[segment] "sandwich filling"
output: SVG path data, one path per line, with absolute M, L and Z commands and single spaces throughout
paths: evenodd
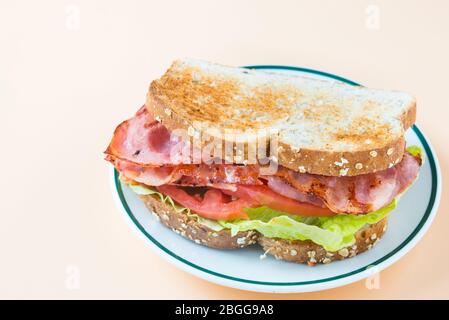
M 355 233 L 366 224 L 376 223 L 385 217 L 396 205 L 396 198 L 410 186 L 417 177 L 422 162 L 420 149 L 408 148 L 400 162 L 388 169 L 363 175 L 334 177 L 297 172 L 280 166 L 273 175 L 262 175 L 259 165 L 221 164 L 185 164 L 182 157 L 190 146 L 181 140 L 173 139 L 169 130 L 161 123 L 151 117 L 146 108 L 142 107 L 133 118 L 123 122 L 116 128 L 111 142 L 106 151 L 106 159 L 112 163 L 119 172 L 122 181 L 128 184 L 139 194 L 158 196 L 178 209 L 215 230 L 226 228 L 235 233 L 239 231 L 256 230 L 269 237 L 277 237 L 292 240 L 311 240 L 329 250 L 334 251 L 353 242 Z

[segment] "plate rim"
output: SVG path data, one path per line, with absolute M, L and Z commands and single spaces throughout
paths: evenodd
M 250 285 L 249 290 L 255 290 L 254 286 L 269 288 L 269 290 L 262 290 L 274 292 L 277 286 L 292 289 L 300 287 L 306 291 L 311 291 L 310 286 L 321 286 L 327 283 L 327 288 L 339 286 L 339 282 L 343 285 L 361 279 L 370 268 L 375 267 L 376 271 L 383 269 L 396 261 L 412 249 L 427 230 L 431 223 L 436 213 L 439 203 L 441 192 L 441 173 L 437 157 L 431 145 L 417 125 L 413 125 L 411 128 L 417 136 L 424 148 L 430 165 L 431 177 L 431 192 L 428 204 L 424 213 L 420 221 L 415 228 L 405 240 L 395 248 L 372 263 L 366 266 L 358 268 L 349 272 L 325 278 L 305 281 L 293 282 L 279 282 L 254 280 L 241 278 L 220 273 L 203 267 L 198 265 L 193 262 L 179 256 L 167 248 L 148 233 L 135 216 L 129 206 L 123 193 L 122 186 L 118 178 L 118 173 L 116 169 L 112 167 L 112 183 L 114 191 L 121 208 L 125 211 L 132 225 L 138 229 L 140 234 L 146 239 L 176 262 L 187 271 L 195 271 L 194 274 L 198 276 L 204 275 L 210 277 L 216 277 L 224 281 L 229 285 L 235 287 L 228 282 Z M 360 84 L 345 78 L 326 72 L 313 69 L 299 67 L 278 65 L 251 65 L 244 68 L 268 70 L 286 70 L 313 74 L 326 77 L 346 83 L 355 86 L 361 86 Z M 390 264 L 384 265 L 390 260 Z M 309 286 L 309 290 L 305 289 Z

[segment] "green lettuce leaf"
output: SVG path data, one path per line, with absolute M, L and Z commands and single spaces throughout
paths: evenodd
M 378 222 L 388 215 L 396 206 L 396 200 L 395 200 L 387 206 L 374 212 L 364 215 L 351 215 L 341 214 L 330 217 L 308 218 L 296 216 L 273 210 L 267 207 L 245 209 L 251 220 L 243 220 L 230 222 L 220 221 L 219 223 L 223 226 L 230 229 L 233 235 L 240 231 L 256 230 L 265 236 L 273 238 L 273 237 L 291 240 L 310 240 L 322 246 L 329 251 L 337 251 L 342 248 L 351 245 L 355 242 L 355 233 L 367 224 L 373 224 Z
M 406 149 L 407 152 L 416 157 L 417 155 L 422 156 L 423 153 L 421 147 L 414 145 L 410 145 L 412 146 L 408 146 Z

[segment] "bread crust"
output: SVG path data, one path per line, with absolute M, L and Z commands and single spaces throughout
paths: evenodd
M 354 245 L 342 249 L 337 252 L 328 252 L 321 246 L 310 241 L 292 241 L 275 238 L 268 238 L 255 231 L 238 232 L 234 237 L 229 230 L 215 231 L 197 222 L 183 213 L 179 213 L 170 205 L 162 202 L 159 197 L 152 195 L 141 195 L 140 197 L 148 209 L 153 212 L 164 225 L 180 235 L 199 244 L 218 249 L 238 249 L 257 244 L 261 246 L 265 252 L 261 257 L 265 257 L 266 253 L 275 256 L 276 258 L 297 263 L 305 263 L 312 266 L 318 263 L 326 264 L 336 260 L 340 260 L 352 257 L 369 249 L 377 243 L 386 230 L 387 222 L 386 218 L 373 225 L 367 225 L 356 233 L 356 241 Z
M 375 118 L 361 119 L 359 124 L 369 131 L 361 136 L 357 134 L 357 129 L 351 128 L 349 136 L 356 141 L 357 149 L 350 149 L 346 152 L 338 152 L 331 148 L 324 147 L 314 148 L 309 146 L 299 149 L 293 148 L 280 137 L 276 150 L 268 151 L 275 156 L 272 160 L 278 164 L 295 171 L 330 176 L 354 176 L 384 170 L 400 162 L 403 156 L 405 147 L 404 133 L 416 120 L 416 101 L 411 99 L 397 119 L 401 127 L 393 136 L 388 130 L 377 124 Z M 227 98 L 235 94 L 237 84 L 231 81 L 222 81 L 218 78 L 217 82 L 222 83 L 220 87 L 214 88 L 210 85 L 197 85 L 193 76 L 194 69 L 181 69 L 182 62 L 175 62 L 162 78 L 151 83 L 147 96 L 146 106 L 149 113 L 171 131 L 178 129 L 188 131 L 195 128 L 195 123 L 204 120 L 209 123 L 216 123 L 221 126 L 227 123 L 226 113 L 214 104 L 195 104 L 194 97 L 201 97 L 207 94 L 213 94 L 216 101 L 225 103 Z M 274 122 L 281 121 L 285 115 L 280 113 L 284 109 L 271 106 L 276 100 L 277 95 L 273 94 L 263 96 L 265 103 L 271 107 L 267 109 Z M 239 159 L 248 159 L 248 148 L 246 147 L 242 154 L 236 155 Z M 291 106 L 284 111 L 287 115 L 295 112 Z M 202 140 L 198 142 L 204 147 L 211 142 Z M 180 94 L 178 90 L 184 92 L 174 100 L 173 93 Z M 266 140 L 266 150 L 270 149 L 270 141 Z M 294 90 L 291 92 L 285 89 L 290 94 L 301 94 Z M 313 115 L 313 104 L 308 111 Z M 246 120 L 247 125 L 251 127 L 252 121 Z M 207 78 L 211 82 L 215 82 L 215 78 Z M 373 123 L 376 130 L 369 129 Z M 234 158 L 231 162 L 241 163 Z M 249 140 L 248 145 L 257 141 Z M 263 103 L 257 106 L 263 109 Z M 338 137 L 333 141 L 338 144 Z M 372 120 L 371 125 L 365 122 Z M 364 142 L 373 139 L 372 143 Z M 280 132 L 282 137 L 282 128 Z M 226 141 L 231 143 L 235 141 Z
M 387 217 L 375 224 L 366 226 L 357 232 L 355 236 L 356 242 L 351 246 L 343 248 L 336 252 L 331 252 L 327 251 L 321 246 L 310 241 L 291 241 L 275 238 L 259 237 L 258 242 L 267 253 L 276 257 L 275 258 L 298 263 L 306 263 L 311 266 L 319 263 L 323 264 L 327 264 L 333 261 L 347 259 L 370 249 L 376 244 L 386 231 L 387 223 Z
M 297 151 L 292 149 L 287 145 L 280 142 L 281 150 L 278 154 L 279 164 L 294 171 L 329 176 L 354 176 L 371 173 L 383 170 L 393 166 L 401 161 L 405 150 L 405 141 L 404 136 L 391 143 L 378 148 L 373 148 L 368 150 L 348 152 L 333 152 L 303 149 Z

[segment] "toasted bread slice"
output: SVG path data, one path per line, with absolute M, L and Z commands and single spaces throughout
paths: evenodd
M 152 82 L 147 97 L 146 105 L 150 113 L 171 130 L 182 129 L 188 132 L 221 131 L 228 129 L 243 131 L 236 136 L 248 138 L 248 144 L 256 142 L 256 134 L 249 134 L 249 129 L 256 133 L 260 130 L 277 132 L 278 142 L 276 150 L 270 150 L 279 164 L 296 171 L 335 176 L 363 174 L 385 169 L 401 160 L 405 147 L 404 131 L 414 123 L 416 115 L 416 104 L 414 98 L 408 94 L 400 92 L 370 89 L 290 74 L 285 74 L 218 65 L 202 61 L 185 59 L 176 61 L 160 79 Z M 231 138 L 223 136 L 225 140 Z
M 197 222 L 183 213 L 179 213 L 169 204 L 162 202 L 159 197 L 148 195 L 139 196 L 150 211 L 154 213 L 164 225 L 171 229 L 178 234 L 199 244 L 220 249 L 235 249 L 247 247 L 258 243 L 266 253 L 273 255 L 278 259 L 282 259 L 298 263 L 306 263 L 312 266 L 318 263 L 322 263 L 326 264 L 335 260 L 340 260 L 354 256 L 367 250 L 377 243 L 385 231 L 387 222 L 386 218 L 373 225 L 367 225 L 356 233 L 356 243 L 350 247 L 344 248 L 336 252 L 328 252 L 321 246 L 309 241 L 291 241 L 274 238 L 268 238 L 255 231 L 238 232 L 234 237 L 229 230 L 215 231 Z

